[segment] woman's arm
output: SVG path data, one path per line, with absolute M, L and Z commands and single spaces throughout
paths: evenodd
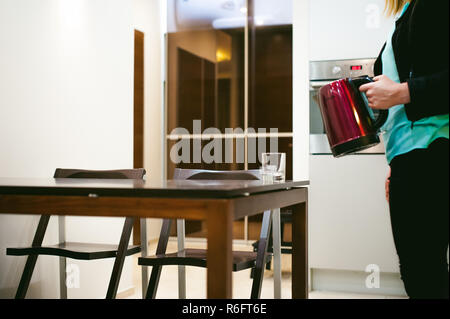
M 407 83 L 410 93 L 410 102 L 405 104 L 405 109 L 408 119 L 413 122 L 424 118 L 437 115 L 448 114 L 449 112 L 449 75 L 448 70 L 437 73 L 431 75 L 408 79 Z
M 410 52 L 412 59 L 412 64 L 410 78 L 405 80 L 408 84 L 410 92 L 411 101 L 405 105 L 405 109 L 407 116 L 410 121 L 416 121 L 427 117 L 449 113 L 449 96 L 448 92 L 449 82 L 448 64 L 449 58 L 449 0 L 417 0 L 412 13 L 410 22 L 408 35 L 410 44 Z

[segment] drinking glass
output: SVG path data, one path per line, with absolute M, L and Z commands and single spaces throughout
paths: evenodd
M 262 180 L 266 183 L 281 183 L 285 181 L 286 161 L 286 153 L 262 153 L 262 163 L 261 172 Z

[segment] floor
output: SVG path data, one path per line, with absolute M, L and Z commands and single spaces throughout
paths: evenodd
M 194 267 L 186 267 L 186 275 L 187 279 L 186 290 L 188 299 L 206 299 L 206 269 Z M 178 271 L 177 266 L 165 266 L 162 271 L 160 282 L 157 294 L 157 299 L 178 299 Z M 252 280 L 250 277 L 250 270 L 246 270 L 237 273 L 233 273 L 233 298 L 238 299 L 249 299 L 252 285 Z M 310 294 L 310 299 L 397 299 L 397 296 L 372 295 L 366 295 L 336 292 L 322 291 L 312 291 Z M 283 255 L 282 266 L 282 298 L 287 299 L 291 298 L 291 275 L 289 267 L 291 263 L 290 255 Z M 141 275 L 140 268 L 137 266 L 134 276 L 135 287 L 118 295 L 119 298 L 142 298 L 141 288 Z M 261 299 L 273 299 L 273 271 L 266 269 L 263 281 L 263 285 L 261 295 Z M 204 248 L 206 243 L 200 242 L 186 242 L 186 248 Z M 252 250 L 252 245 L 234 245 L 233 250 Z M 176 241 L 170 241 L 168 247 L 168 252 L 172 252 L 176 251 Z M 152 253 L 156 250 L 156 242 L 149 247 L 149 252 Z

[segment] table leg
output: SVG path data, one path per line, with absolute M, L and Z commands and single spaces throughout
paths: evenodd
M 309 286 L 308 285 L 308 206 L 307 199 L 304 203 L 298 204 L 293 207 L 292 224 L 292 242 L 293 246 L 292 253 L 292 299 L 308 299 Z
M 66 257 L 59 257 L 59 261 L 60 283 L 60 299 L 67 299 L 67 285 L 66 280 L 67 282 L 66 273 L 67 266 L 66 261 Z M 66 220 L 65 216 L 58 216 L 58 221 L 59 239 L 59 243 L 65 243 L 66 241 L 66 233 L 65 220 Z
M 146 219 L 142 218 L 140 222 L 140 234 L 141 252 L 141 256 L 143 257 L 147 257 L 148 255 L 148 245 L 147 230 L 147 226 Z M 144 299 L 147 291 L 149 278 L 148 277 L 148 266 L 142 266 L 141 268 L 142 284 L 142 298 Z
M 208 234 L 207 239 L 207 298 L 212 299 L 232 299 L 232 238 L 233 216 L 233 212 L 230 204 L 226 202 L 208 208 L 207 229 Z
M 273 242 L 272 246 L 273 248 L 273 260 L 274 282 L 274 299 L 281 299 L 281 281 L 282 277 L 281 264 L 281 230 L 280 213 L 280 209 L 276 209 L 272 211 L 273 226 L 272 230 Z
M 182 265 L 178 265 L 178 283 L 179 295 L 179 299 L 186 299 L 186 267 Z M 185 221 L 186 220 L 182 219 L 181 220 L 177 220 L 177 237 L 178 251 L 181 251 L 185 249 Z

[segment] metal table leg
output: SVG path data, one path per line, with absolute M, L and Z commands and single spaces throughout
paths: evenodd
M 147 219 L 143 218 L 140 221 L 140 233 L 141 239 L 140 237 L 141 247 L 141 256 L 143 257 L 147 257 L 148 255 L 148 248 L 147 227 L 146 220 Z M 149 278 L 148 277 L 148 266 L 142 266 L 141 268 L 142 280 L 142 295 L 144 299 L 146 295 Z
M 186 267 L 179 264 L 178 269 L 178 281 L 179 295 L 179 299 L 186 299 Z M 177 237 L 178 251 L 181 251 L 185 249 L 185 220 L 177 220 Z
M 281 299 L 281 240 L 281 230 L 280 213 L 280 209 L 276 209 L 272 211 L 272 216 L 273 226 L 272 230 L 273 238 L 273 259 L 274 281 L 274 299 Z

